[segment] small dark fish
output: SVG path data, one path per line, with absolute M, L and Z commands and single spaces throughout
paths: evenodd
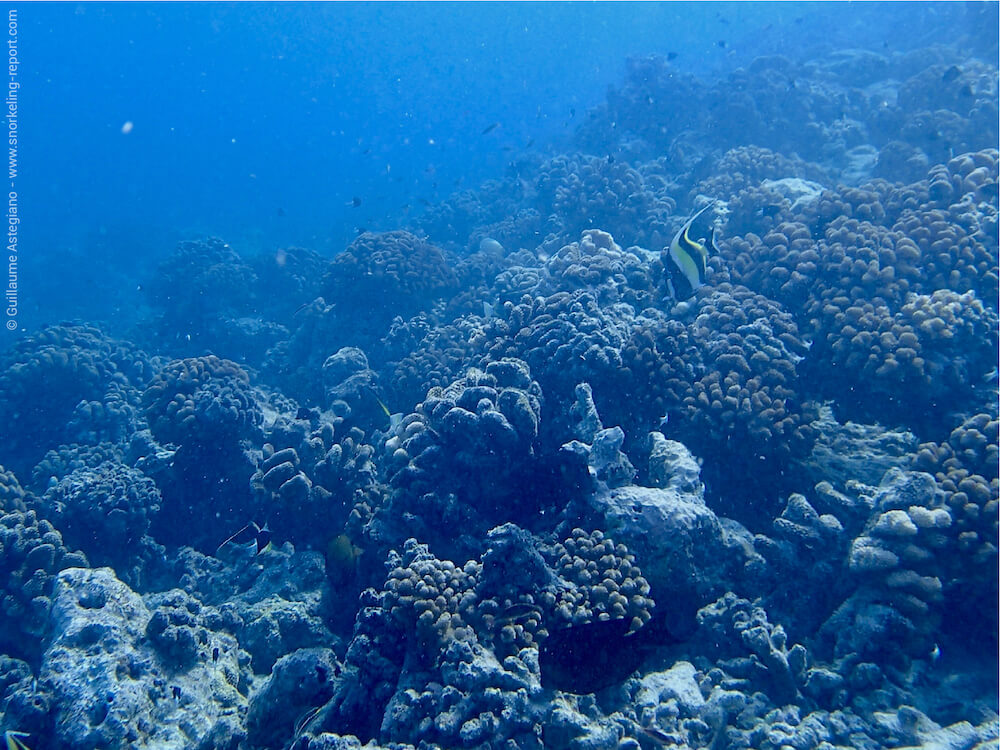
M 576 111 L 575 107 L 571 107 L 570 110 L 570 117 L 575 119 Z
M 971 97 L 975 95 L 970 84 L 966 84 L 959 90 L 959 94 L 966 97 Z
M 797 17 L 793 20 L 795 24 L 800 24 L 804 22 L 804 18 L 802 17 Z
M 212 654 L 212 658 L 213 662 L 217 662 L 219 659 L 220 655 L 220 651 L 218 647 L 214 647 L 213 650 Z
M 541 619 L 541 608 L 535 604 L 523 603 L 516 603 L 505 608 L 495 619 L 499 623 L 507 623 L 520 622 L 533 617 L 536 619 Z
M 707 244 L 716 255 L 720 255 L 721 253 L 718 246 L 717 241 L 718 234 L 715 227 L 713 225 L 709 231 L 709 238 Z
M 616 163 L 615 162 L 615 157 L 611 154 L 610 154 L 606 157 L 606 161 L 608 165 Z
M 428 207 L 432 205 L 430 201 L 427 199 L 423 197 L 418 197 L 418 200 L 423 206 Z
M 171 686 L 172 695 L 174 699 L 180 699 L 181 695 L 181 688 L 176 685 Z
M 535 141 L 534 137 L 530 137 L 526 143 L 524 148 L 528 149 L 530 148 L 534 145 Z
M 482 131 L 481 135 L 486 135 L 492 132 L 497 128 L 501 126 L 499 122 L 494 122 L 489 125 Z
M 280 217 L 284 217 L 286 214 L 285 210 L 281 207 L 277 207 L 277 216 Z
M 725 40 L 720 40 L 715 44 L 720 48 L 726 48 L 727 44 Z
M 308 307 L 313 303 L 310 302 L 305 302 L 300 305 L 293 313 L 293 317 Z
M 362 205 L 362 200 L 360 197 L 354 196 L 350 202 L 345 203 L 345 206 L 358 208 Z
M 759 215 L 763 217 L 773 217 L 782 211 L 782 207 L 780 204 L 764 205 L 758 211 Z
M 311 420 L 315 414 L 314 410 L 306 407 L 299 407 L 295 419 L 298 420 Z
M 658 728 L 654 727 L 640 727 L 640 731 L 647 737 L 656 743 L 662 745 L 675 745 L 676 743 L 675 738 L 669 735 Z
M 674 51 L 669 51 L 667 54 L 667 59 L 668 61 L 672 61 L 676 59 L 679 55 L 680 54 Z
M 958 78 L 962 73 L 962 69 L 955 65 L 950 66 L 942 76 L 941 80 L 945 83 L 950 83 Z
M 251 521 L 219 545 L 216 554 L 225 546 L 230 543 L 246 546 L 254 550 L 254 556 L 259 555 L 271 548 L 271 531 L 266 521 L 263 527 Z

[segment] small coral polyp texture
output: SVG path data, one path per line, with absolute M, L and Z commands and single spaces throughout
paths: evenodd
M 172 361 L 155 377 L 143 394 L 146 415 L 154 435 L 163 442 L 181 445 L 211 445 L 217 442 L 225 443 L 252 435 L 261 422 L 261 413 L 249 386 L 249 376 L 237 363 L 209 355 Z

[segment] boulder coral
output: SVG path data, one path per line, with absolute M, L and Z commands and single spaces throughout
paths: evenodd
M 930 653 L 934 645 L 930 639 L 940 619 L 946 568 L 943 559 L 949 547 L 953 517 L 929 474 L 890 469 L 873 497 L 871 514 L 864 527 L 851 543 L 846 562 L 856 589 L 820 629 L 821 640 L 830 645 L 834 656 L 866 659 L 899 666 L 908 658 Z
M 385 446 L 390 481 L 394 487 L 413 495 L 454 492 L 488 518 L 509 514 L 505 502 L 518 500 L 522 480 L 530 474 L 535 455 L 541 417 L 541 391 L 524 362 L 514 359 L 502 359 L 487 365 L 485 371 L 474 369 L 445 388 L 432 388 L 415 412 L 405 417 Z
M 0 517 L 0 572 L 5 583 L 0 593 L 0 605 L 3 615 L 0 619 L 0 640 L 6 653 L 36 664 L 43 646 L 41 638 L 48 627 L 56 576 L 59 572 L 68 568 L 87 567 L 88 563 L 84 554 L 67 548 L 59 531 L 48 521 L 39 517 L 35 510 L 20 511 L 6 507 Z
M 206 550 L 214 549 L 227 537 L 249 521 L 253 511 L 250 490 L 246 480 L 253 470 L 248 453 L 248 441 L 259 439 L 263 415 L 256 391 L 251 386 L 247 372 L 233 361 L 207 356 L 170 361 L 151 382 L 143 394 L 142 403 L 153 437 L 174 454 L 157 478 L 163 499 L 162 511 L 154 525 L 153 536 L 162 543 L 191 545 Z M 159 449 L 151 443 L 144 450 L 146 460 Z M 224 528 L 217 527 L 221 519 Z
M 348 333 L 345 343 L 367 348 L 372 338 L 378 339 L 395 316 L 409 317 L 430 307 L 436 299 L 453 288 L 455 277 L 445 253 L 427 240 L 404 230 L 381 233 L 364 232 L 330 263 L 321 285 L 321 294 Z
M 46 514 L 61 531 L 67 544 L 84 552 L 95 566 L 112 565 L 124 576 L 137 573 L 134 569 L 157 550 L 148 537 L 153 519 L 160 510 L 161 495 L 154 481 L 136 469 L 115 462 L 105 462 L 96 467 L 75 469 L 46 491 L 39 505 L 46 509 Z
M 269 519 L 271 530 L 282 540 L 289 540 L 296 544 L 322 548 L 342 529 L 356 494 L 374 484 L 376 471 L 373 461 L 375 447 L 364 443 L 364 435 L 358 427 L 341 431 L 329 419 L 317 418 L 315 423 L 280 416 L 268 431 L 256 469 L 249 481 L 260 515 Z
M 142 397 L 145 414 L 155 437 L 162 442 L 176 445 L 208 448 L 229 446 L 242 439 L 256 435 L 262 419 L 261 411 L 250 388 L 248 375 L 237 363 L 211 355 L 175 360 L 166 365 L 149 384 Z
M 647 597 L 648 587 L 627 549 L 597 531 L 574 530 L 571 536 L 554 547 L 542 547 L 523 531 L 509 524 L 488 533 L 488 549 L 481 558 L 458 565 L 430 554 L 427 546 L 408 539 L 401 553 L 392 552 L 387 562 L 388 574 L 381 591 L 368 590 L 333 698 L 320 712 L 307 731 L 349 733 L 385 742 L 414 737 L 414 726 L 421 741 L 443 746 L 492 745 L 509 740 L 519 747 L 542 748 L 539 730 L 544 715 L 537 650 L 553 628 L 605 618 L 630 619 L 637 629 L 649 620 L 653 602 Z
M 10 431 L 4 446 L 4 464 L 23 477 L 28 477 L 32 468 L 47 451 L 65 443 L 77 442 L 92 433 L 101 438 L 108 436 L 121 438 L 135 426 L 131 411 L 136 399 L 136 389 L 141 387 L 153 370 L 148 357 L 130 344 L 110 338 L 96 327 L 79 324 L 62 324 L 47 327 L 17 342 L 0 356 L 0 419 L 9 424 L 17 421 L 19 429 Z M 32 419 L 17 419 L 23 410 L 31 408 Z

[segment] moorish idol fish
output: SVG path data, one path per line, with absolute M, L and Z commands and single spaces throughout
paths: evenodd
M 389 420 L 390 431 L 394 431 L 398 427 L 401 422 L 403 417 L 402 413 L 392 413 L 383 401 L 378 397 L 373 389 L 369 388 L 369 390 L 381 410 Z
M 704 286 L 707 269 L 708 252 L 705 245 L 691 239 L 689 234 L 694 223 L 700 216 L 715 205 L 713 201 L 693 215 L 681 228 L 671 241 L 668 251 L 671 287 L 674 296 L 677 301 L 682 301 L 691 297 L 699 287 Z M 714 227 L 711 231 L 709 245 L 714 247 Z
M 254 552 L 255 557 L 272 548 L 271 539 L 271 531 L 267 522 L 262 527 L 251 521 L 219 545 L 216 554 L 230 542 L 247 548 Z

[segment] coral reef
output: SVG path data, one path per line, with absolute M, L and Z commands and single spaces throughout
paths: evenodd
M 210 355 L 169 362 L 149 385 L 143 394 L 145 412 L 154 436 L 162 442 L 185 446 L 209 447 L 241 440 L 254 434 L 262 419 L 260 410 L 249 388 L 249 377 L 237 363 Z
M 998 421 L 995 413 L 978 413 L 963 421 L 943 443 L 926 443 L 919 446 L 913 460 L 913 468 L 932 473 L 953 521 L 950 532 L 959 553 L 947 561 L 948 572 L 944 582 L 944 593 L 949 611 L 962 614 L 948 620 L 947 626 L 956 626 L 959 631 L 969 631 L 977 639 L 987 639 L 996 648 L 997 612 L 991 609 L 983 611 L 975 602 L 992 599 L 997 593 L 996 571 L 1000 482 L 998 478 Z
M 224 630 L 224 619 L 179 591 L 160 595 L 147 603 L 115 578 L 110 568 L 88 570 L 76 568 L 59 574 L 53 595 L 52 632 L 41 665 L 40 680 L 52 688 L 54 708 L 45 727 L 33 728 L 58 743 L 84 748 L 123 748 L 139 743 L 159 742 L 165 747 L 186 747 L 221 731 L 237 737 L 244 735 L 241 724 L 246 708 L 246 658 L 233 637 Z
M 356 427 L 341 433 L 333 422 L 320 418 L 313 422 L 279 416 L 267 432 L 258 465 L 250 479 L 256 506 L 269 521 L 272 531 L 295 544 L 321 548 L 342 529 L 356 494 L 375 483 L 374 447 L 364 443 L 364 434 Z
M 599 530 L 589 534 L 577 528 L 567 540 L 548 548 L 541 548 L 522 530 L 509 524 L 489 532 L 487 550 L 479 561 L 472 560 L 461 566 L 432 556 L 427 546 L 408 539 L 401 554 L 391 553 L 387 565 L 389 573 L 381 591 L 367 590 L 334 696 L 307 729 L 395 741 L 407 737 L 444 746 L 512 741 L 519 747 L 542 747 L 539 729 L 545 710 L 541 695 L 537 647 L 554 627 L 609 618 L 622 619 L 638 630 L 649 620 L 653 602 L 646 596 L 649 587 L 625 546 L 606 538 Z
M 142 401 L 153 438 L 174 448 L 168 467 L 158 482 L 163 499 L 161 513 L 154 524 L 153 535 L 158 541 L 212 549 L 248 521 L 252 512 L 250 491 L 246 481 L 253 468 L 244 446 L 244 441 L 259 439 L 263 416 L 257 395 L 250 385 L 247 373 L 236 363 L 209 355 L 173 361 L 165 365 L 143 393 Z M 220 519 L 233 530 L 225 533 L 216 525 Z
M 81 553 L 67 549 L 59 532 L 47 520 L 39 518 L 34 510 L 23 511 L 5 507 L 0 520 L 0 563 L 5 584 L 0 595 L 3 614 L 0 638 L 5 653 L 35 663 L 42 647 L 41 638 L 48 628 L 55 580 L 60 571 L 70 568 L 87 567 L 87 558 Z
M 433 387 L 414 413 L 404 417 L 384 446 L 384 467 L 397 494 L 394 506 L 427 505 L 415 517 L 430 521 L 449 508 L 463 519 L 465 534 L 482 533 L 495 524 L 529 513 L 537 499 L 525 492 L 537 463 L 537 443 L 541 413 L 541 392 L 524 361 L 505 358 L 488 364 L 485 371 L 474 369 L 445 388 Z M 436 535 L 434 528 L 423 528 L 421 534 Z
M 137 348 L 84 323 L 60 323 L 25 334 L 0 353 L 0 605 L 0 724 L 31 748 L 195 748 L 205 750 L 714 748 L 986 748 L 998 744 L 998 628 L 1000 208 L 995 3 L 934 11 L 987 29 L 925 48 L 802 49 L 728 65 L 743 52 L 719 38 L 720 73 L 694 74 L 684 53 L 629 60 L 624 79 L 563 138 L 515 151 L 512 126 L 484 139 L 511 151 L 498 178 L 435 202 L 412 195 L 398 224 L 367 194 L 346 209 L 373 227 L 327 258 L 307 248 L 276 249 L 247 227 L 252 256 L 218 239 L 184 240 L 142 285 L 150 304 L 128 319 Z M 666 271 L 705 244 L 704 283 L 678 301 Z M 303 225 L 299 229 L 325 248 L 330 238 Z M 705 207 L 689 236 L 677 233 Z
M 63 443 L 76 442 L 95 435 L 123 438 L 135 428 L 133 408 L 136 404 L 136 391 L 152 373 L 149 359 L 130 344 L 110 338 L 94 327 L 76 323 L 48 327 L 20 341 L 4 352 L 0 364 L 0 416 L 7 425 L 17 421 L 20 427 L 10 432 L 4 446 L 3 463 L 22 477 L 30 477 L 30 470 L 46 451 Z M 31 409 L 31 419 L 19 417 Z
M 94 468 L 82 468 L 74 470 L 48 489 L 39 504 L 53 524 L 61 531 L 66 544 L 85 553 L 94 566 L 111 566 L 130 582 L 136 580 L 136 567 L 141 567 L 144 560 L 157 553 L 157 547 L 148 537 L 152 521 L 160 509 L 160 493 L 154 481 L 136 469 L 113 462 L 105 462 Z
M 347 343 L 363 347 L 372 340 L 380 338 L 395 316 L 409 317 L 428 308 L 454 285 L 455 278 L 447 257 L 443 251 L 426 240 L 406 231 L 394 231 L 383 233 L 364 233 L 332 261 L 323 280 L 321 291 L 323 298 L 333 309 L 341 329 L 350 335 L 340 338 Z
M 933 478 L 923 473 L 905 473 L 893 468 L 886 475 L 872 499 L 872 512 L 862 531 L 851 543 L 846 565 L 857 587 L 846 601 L 820 629 L 821 639 L 833 642 L 833 655 L 896 665 L 905 657 L 928 654 L 934 646 L 929 637 L 937 625 L 941 610 L 944 569 L 940 559 L 948 544 L 952 517 L 942 498 L 936 493 Z

